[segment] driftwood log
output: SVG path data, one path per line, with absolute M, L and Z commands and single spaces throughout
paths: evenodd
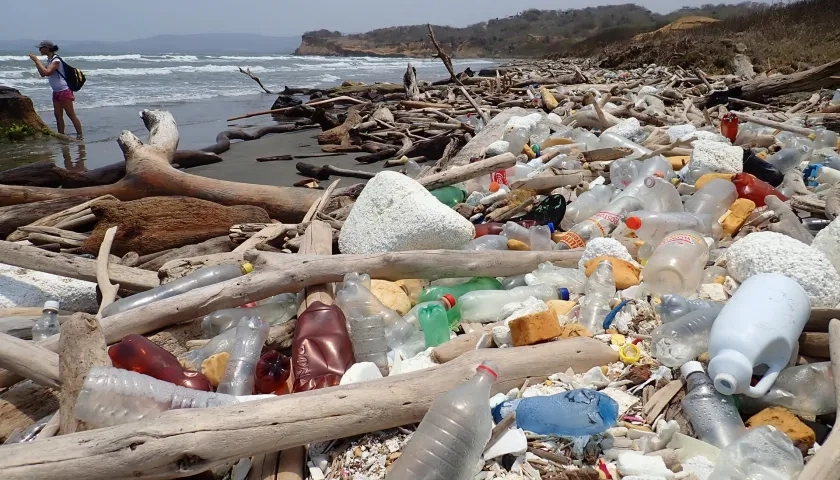
M 125 201 L 152 196 L 185 196 L 203 199 L 226 205 L 254 205 L 264 208 L 272 217 L 282 221 L 297 221 L 318 197 L 318 193 L 303 189 L 247 184 L 210 179 L 189 174 L 172 168 L 171 163 L 179 137 L 174 118 L 169 112 L 147 110 L 142 113 L 143 120 L 150 132 L 149 145 L 144 145 L 133 133 L 126 131 L 121 134 L 118 141 L 126 159 L 126 176 L 119 181 L 110 185 L 72 189 L 58 189 L 34 187 L 0 186 L 0 206 L 5 206 L 73 196 L 99 196 L 108 194 Z
M 450 166 L 461 166 L 469 164 L 471 158 L 481 158 L 484 154 L 485 149 L 492 143 L 502 137 L 505 125 L 513 117 L 523 116 L 528 114 L 527 110 L 520 108 L 512 108 L 506 110 L 502 113 L 495 116 L 490 122 L 486 123 L 485 127 L 454 156 L 450 162 Z M 440 157 L 432 157 L 425 155 L 429 158 L 436 159 Z
M 494 362 L 499 368 L 499 376 L 493 389 L 494 393 L 521 386 L 526 380 L 533 382 L 570 368 L 579 373 L 617 360 L 616 352 L 594 339 L 577 338 L 528 347 L 474 350 L 449 363 L 426 370 L 359 384 L 335 387 L 222 408 L 172 411 L 150 420 L 51 438 L 37 444 L 21 444 L 4 447 L 4 454 L 0 459 L 0 477 L 9 480 L 39 478 L 65 479 L 160 478 L 185 477 L 246 456 L 268 453 L 314 442 L 346 437 L 418 422 L 427 411 L 433 399 L 473 376 L 477 365 L 486 360 Z
M 0 366 L 33 381 L 37 384 L 52 388 L 59 388 L 60 383 L 59 376 L 59 358 L 57 354 L 27 341 L 0 332 Z
M 58 408 L 58 402 L 56 392 L 51 388 L 39 385 L 31 381 L 27 380 L 11 387 L 0 395 L 0 440 L 4 440 L 18 428 L 27 428 L 33 423 L 55 412 Z
M 0 238 L 4 239 L 11 234 L 18 228 L 28 225 L 44 217 L 57 213 L 85 202 L 93 198 L 88 196 L 80 197 L 69 197 L 43 201 L 20 205 L 15 205 L 4 207 L 0 207 Z
M 103 366 L 111 366 L 111 361 L 107 353 L 107 348 L 100 324 L 95 317 L 82 313 L 77 313 L 62 326 L 59 344 L 59 362 L 58 367 L 61 384 L 61 388 L 58 395 L 59 401 L 60 433 L 65 434 L 87 430 L 91 427 L 75 418 L 75 405 L 87 374 L 92 367 Z

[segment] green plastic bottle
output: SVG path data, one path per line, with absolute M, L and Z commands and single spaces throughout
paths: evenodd
M 457 300 L 463 295 L 470 292 L 478 290 L 502 290 L 502 285 L 499 281 L 492 277 L 476 277 L 464 283 L 452 286 L 435 286 L 424 289 L 418 297 L 418 304 L 438 300 L 447 294 L 451 295 Z
M 465 191 L 457 187 L 451 186 L 446 186 L 429 192 L 438 199 L 442 203 L 450 207 L 450 208 L 456 206 L 456 205 L 465 201 L 467 195 Z
M 421 308 L 419 312 L 419 320 L 426 342 L 426 348 L 436 347 L 450 339 L 450 332 L 449 321 L 445 308 L 440 304 L 430 304 Z

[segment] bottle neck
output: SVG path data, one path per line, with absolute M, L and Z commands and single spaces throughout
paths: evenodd
M 713 386 L 712 380 L 703 372 L 694 372 L 689 375 L 686 379 L 687 385 L 686 391 L 689 392 L 695 389 L 705 385 L 709 385 Z

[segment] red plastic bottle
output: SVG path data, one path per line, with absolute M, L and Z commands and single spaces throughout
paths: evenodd
M 355 363 L 352 345 L 348 331 L 345 316 L 337 305 L 327 305 L 321 302 L 314 302 L 298 317 L 292 349 L 292 363 L 295 375 L 293 392 L 306 391 L 338 385 L 345 371 Z
M 114 367 L 140 373 L 187 388 L 209 392 L 214 391 L 210 382 L 202 373 L 184 370 L 175 356 L 141 335 L 131 334 L 126 336 L 118 343 L 111 346 L 108 351 Z
M 291 360 L 284 355 L 276 351 L 271 351 L 264 354 L 257 363 L 255 375 L 257 392 L 263 394 L 268 394 L 273 393 L 277 395 L 281 395 L 289 393 L 288 379 L 291 373 Z
M 775 195 L 783 201 L 787 201 L 789 199 L 769 184 L 748 173 L 737 173 L 731 181 L 735 184 L 737 193 L 739 198 L 743 198 L 751 200 L 759 207 L 765 206 L 765 197 L 769 195 Z
M 502 231 L 504 224 L 496 222 L 492 222 L 490 223 L 486 223 L 475 225 L 475 238 L 479 238 L 486 235 L 499 235 Z
M 728 112 L 721 117 L 721 134 L 735 144 L 739 129 L 739 119 L 733 112 Z

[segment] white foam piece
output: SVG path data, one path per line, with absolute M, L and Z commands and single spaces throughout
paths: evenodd
M 509 454 L 519 455 L 526 452 L 528 445 L 526 436 L 523 430 L 518 428 L 514 428 L 506 431 L 493 446 L 484 452 L 483 459 L 486 461 Z
M 354 364 L 345 372 L 340 381 L 340 385 L 346 385 L 368 381 L 382 378 L 382 374 L 376 365 L 371 362 L 360 362 Z

